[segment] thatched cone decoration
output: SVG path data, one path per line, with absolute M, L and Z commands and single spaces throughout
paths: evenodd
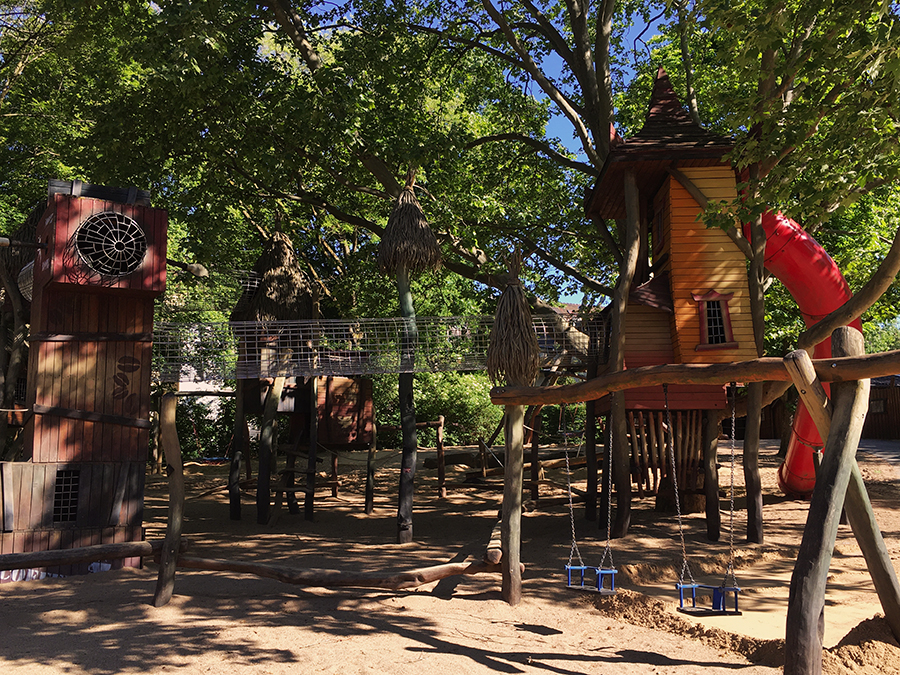
M 440 268 L 441 252 L 436 238 L 428 224 L 420 204 L 415 196 L 412 185 L 407 185 L 401 192 L 395 203 L 380 243 L 378 264 L 381 271 L 386 274 L 395 274 L 400 267 L 411 273 Z
M 232 320 L 268 321 L 281 320 L 301 320 L 314 318 L 314 309 L 315 297 L 314 289 L 308 278 L 299 266 L 290 237 L 283 232 L 276 232 L 264 243 L 262 252 L 253 267 L 259 278 L 258 288 L 246 291 L 241 297 L 231 316 Z
M 522 266 L 522 253 L 516 250 L 507 262 L 511 278 L 497 305 L 487 356 L 487 371 L 494 385 L 506 383 L 513 386 L 527 386 L 533 383 L 539 368 L 539 345 L 533 325 L 529 306 L 523 289 L 518 277 Z

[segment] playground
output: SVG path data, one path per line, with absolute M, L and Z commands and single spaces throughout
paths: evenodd
M 777 489 L 775 443 L 766 441 L 759 452 L 766 522 L 765 545 L 745 545 L 742 478 L 736 476 L 736 575 L 742 587 L 741 616 L 695 619 L 677 613 L 676 581 L 681 554 L 675 518 L 654 512 L 652 499 L 636 500 L 631 536 L 613 542 L 619 593 L 611 598 L 566 589 L 564 568 L 570 549 L 568 501 L 564 487 L 542 486 L 539 504 L 526 503 L 522 526 L 523 602 L 515 608 L 502 601 L 499 574 L 456 576 L 406 592 L 295 586 L 249 575 L 178 569 L 173 601 L 161 609 L 150 606 L 158 571 L 155 565 L 57 580 L 8 584 L 0 587 L 0 621 L 9 631 L 4 642 L 4 672 L 30 674 L 160 672 L 332 673 L 433 672 L 482 673 L 771 673 L 781 672 L 788 587 L 808 509 L 806 502 L 786 500 Z M 482 484 L 463 482 L 468 467 L 448 468 L 447 500 L 436 499 L 437 471 L 423 467 L 417 475 L 417 538 L 413 544 L 395 545 L 397 462 L 386 462 L 376 475 L 375 512 L 364 515 L 365 471 L 344 468 L 339 498 L 322 497 L 314 523 L 284 512 L 271 528 L 228 519 L 227 466 L 187 465 L 184 533 L 191 555 L 352 572 L 415 569 L 453 561 L 480 560 L 496 518 L 503 486 L 499 477 Z M 824 673 L 900 673 L 900 649 L 882 618 L 872 619 L 881 610 L 863 559 L 848 526 L 840 526 L 826 595 Z M 900 552 L 900 515 L 892 508 L 900 494 L 900 468 L 874 452 L 891 446 L 889 442 L 863 441 L 858 460 L 890 553 Z M 696 578 L 718 584 L 728 552 L 728 519 L 723 517 L 723 537 L 717 544 L 706 541 L 702 514 L 685 515 L 686 549 Z M 168 487 L 164 476 L 148 476 L 145 523 L 149 540 L 161 539 L 165 530 Z M 575 523 L 580 551 L 588 565 L 602 554 L 606 537 L 596 522 L 585 521 L 577 502 Z M 565 468 L 548 471 L 548 478 L 565 485 Z M 584 488 L 584 468 L 573 470 L 573 486 Z M 721 442 L 719 461 L 727 475 L 727 443 Z M 245 493 L 245 507 L 252 508 L 253 494 Z

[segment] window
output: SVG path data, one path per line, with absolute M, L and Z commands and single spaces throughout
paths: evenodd
M 700 326 L 700 341 L 695 350 L 719 349 L 734 348 L 738 346 L 733 339 L 728 306 L 729 301 L 733 298 L 734 294 L 720 294 L 714 290 L 702 295 L 692 294 L 693 299 L 698 303 Z
M 80 474 L 79 470 L 57 470 L 54 493 L 53 518 L 53 523 L 75 522 L 77 518 L 78 495 Z
M 886 399 L 871 399 L 869 406 L 869 413 L 876 414 L 882 414 L 886 412 Z

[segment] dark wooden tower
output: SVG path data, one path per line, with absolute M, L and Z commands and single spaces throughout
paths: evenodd
M 20 552 L 142 540 L 143 487 L 148 448 L 153 301 L 165 289 L 167 212 L 149 207 L 147 193 L 71 183 L 52 182 L 46 208 L 38 223 L 37 242 L 46 245 L 34 260 L 27 404 L 32 413 L 25 430 L 25 447 L 31 461 L 2 464 L 3 514 L 2 552 Z M 87 565 L 47 571 L 64 575 L 88 572 Z M 140 560 L 124 560 L 112 566 L 134 565 Z

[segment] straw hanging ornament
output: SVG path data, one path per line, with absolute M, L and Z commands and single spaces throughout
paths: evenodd
M 498 302 L 487 354 L 487 368 L 489 376 L 494 384 L 506 383 L 513 386 L 526 386 L 532 384 L 539 369 L 539 345 L 532 321 L 530 309 L 519 278 L 524 258 L 519 250 L 515 250 L 507 261 L 510 277 L 507 286 Z
M 436 238 L 429 226 L 421 206 L 414 193 L 412 181 L 403 188 L 394 205 L 380 243 L 378 263 L 380 270 L 386 274 L 396 273 L 398 269 L 402 268 L 411 273 L 439 269 L 441 262 L 441 252 Z

